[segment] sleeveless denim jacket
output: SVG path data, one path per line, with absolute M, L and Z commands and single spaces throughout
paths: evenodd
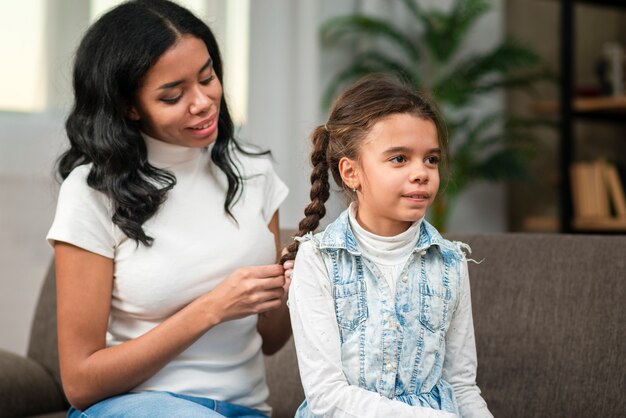
M 404 267 L 397 282 L 395 295 L 391 294 L 391 290 L 375 264 L 362 256 L 350 226 L 347 210 L 323 232 L 302 237 L 300 241 L 313 240 L 322 255 L 333 291 L 335 311 L 340 333 L 342 368 L 348 383 L 405 403 L 459 414 L 452 386 L 442 379 L 442 368 L 445 356 L 445 336 L 460 298 L 461 265 L 465 261 L 464 244 L 445 240 L 434 227 L 424 220 L 421 224 L 417 244 Z M 314 418 L 305 401 L 298 410 L 296 418 Z

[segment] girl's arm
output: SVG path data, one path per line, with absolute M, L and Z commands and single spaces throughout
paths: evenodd
M 323 261 L 310 240 L 300 245 L 293 273 L 294 278 L 290 291 L 290 311 L 301 377 L 309 408 L 314 415 L 321 416 L 369 418 L 380 417 L 430 417 L 447 418 L 455 416 L 446 412 L 410 405 L 384 397 L 374 392 L 348 384 L 342 370 L 340 340 L 338 326 L 335 315 L 333 298 L 329 280 Z
M 70 403 L 81 410 L 105 398 L 128 391 L 152 376 L 212 327 L 222 322 L 278 308 L 283 305 L 284 287 L 283 268 L 278 265 L 247 267 L 236 270 L 212 291 L 201 296 L 142 336 L 113 347 L 106 347 L 106 334 L 111 303 L 114 264 L 113 260 L 58 240 L 55 245 L 55 254 L 57 281 L 59 354 L 63 387 Z
M 287 298 L 285 297 L 284 302 L 278 309 L 259 315 L 259 319 L 257 325 L 257 329 L 263 340 L 262 349 L 263 353 L 267 355 L 273 354 L 280 350 L 288 340 L 291 335 L 291 326 L 288 309 L 286 303 Z M 281 247 L 279 225 L 279 214 L 277 210 L 272 217 L 268 227 L 274 235 L 277 257 L 277 261 L 281 258 Z M 290 278 L 286 276 L 284 288 L 286 297 L 289 287 Z
M 442 374 L 444 379 L 451 384 L 454 390 L 460 412 L 463 417 L 476 418 L 493 418 L 486 404 L 476 383 L 477 360 L 472 313 L 470 287 L 467 265 L 465 259 L 460 266 L 460 293 L 458 306 L 454 313 L 446 338 L 446 354 Z

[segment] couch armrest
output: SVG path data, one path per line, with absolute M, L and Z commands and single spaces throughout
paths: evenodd
M 65 398 L 60 387 L 43 367 L 31 359 L 0 349 L 0 417 L 22 417 L 37 414 L 60 411 L 66 408 Z

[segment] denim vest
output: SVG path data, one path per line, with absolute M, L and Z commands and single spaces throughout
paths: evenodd
M 459 414 L 453 389 L 442 377 L 442 368 L 445 356 L 445 337 L 460 297 L 461 266 L 466 257 L 461 249 L 465 244 L 445 240 L 434 227 L 424 220 L 421 224 L 418 241 L 399 277 L 394 296 L 376 265 L 362 255 L 349 224 L 347 209 L 323 232 L 314 235 L 309 234 L 300 240 L 314 240 L 324 261 L 333 290 L 335 311 L 340 333 L 342 368 L 348 383 L 405 403 Z M 296 413 L 296 417 L 313 417 L 305 401 Z

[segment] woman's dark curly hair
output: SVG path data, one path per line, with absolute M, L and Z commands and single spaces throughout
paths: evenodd
M 113 207 L 112 221 L 130 238 L 149 247 L 154 239 L 146 235 L 142 225 L 153 216 L 166 198 L 167 193 L 176 183 L 176 177 L 170 172 L 154 167 L 148 162 L 146 146 L 137 123 L 127 118 L 127 110 L 134 101 L 136 93 L 145 75 L 158 59 L 184 35 L 191 35 L 205 41 L 217 77 L 222 84 L 222 62 L 216 39 L 208 26 L 186 9 L 167 0 L 134 0 L 121 4 L 105 14 L 88 29 L 77 50 L 73 74 L 74 104 L 65 124 L 71 147 L 59 158 L 58 171 L 62 179 L 66 178 L 75 167 L 85 164 L 93 164 L 86 180 L 90 187 L 103 193 L 111 200 Z M 224 207 L 227 215 L 232 216 L 231 209 L 243 190 L 243 183 L 233 155 L 234 149 L 247 154 L 234 139 L 234 127 L 224 95 L 222 95 L 218 123 L 218 135 L 211 152 L 211 160 L 226 174 L 228 185 Z
M 441 156 L 440 171 L 445 181 L 447 177 L 448 145 L 447 131 L 443 120 L 435 105 L 409 86 L 388 75 L 380 74 L 372 74 L 362 78 L 346 89 L 334 102 L 327 122 L 314 130 L 311 136 L 313 147 L 310 158 L 312 166 L 310 198 L 311 202 L 304 210 L 305 217 L 300 221 L 296 236 L 300 237 L 309 232 L 315 231 L 326 212 L 325 204 L 330 195 L 329 170 L 335 182 L 353 199 L 355 194 L 344 183 L 339 171 L 339 161 L 345 157 L 358 162 L 361 145 L 373 126 L 383 118 L 396 114 L 410 114 L 433 122 L 436 128 Z M 281 262 L 295 258 L 299 245 L 299 241 L 294 241 L 288 246 L 286 254 L 282 257 Z

